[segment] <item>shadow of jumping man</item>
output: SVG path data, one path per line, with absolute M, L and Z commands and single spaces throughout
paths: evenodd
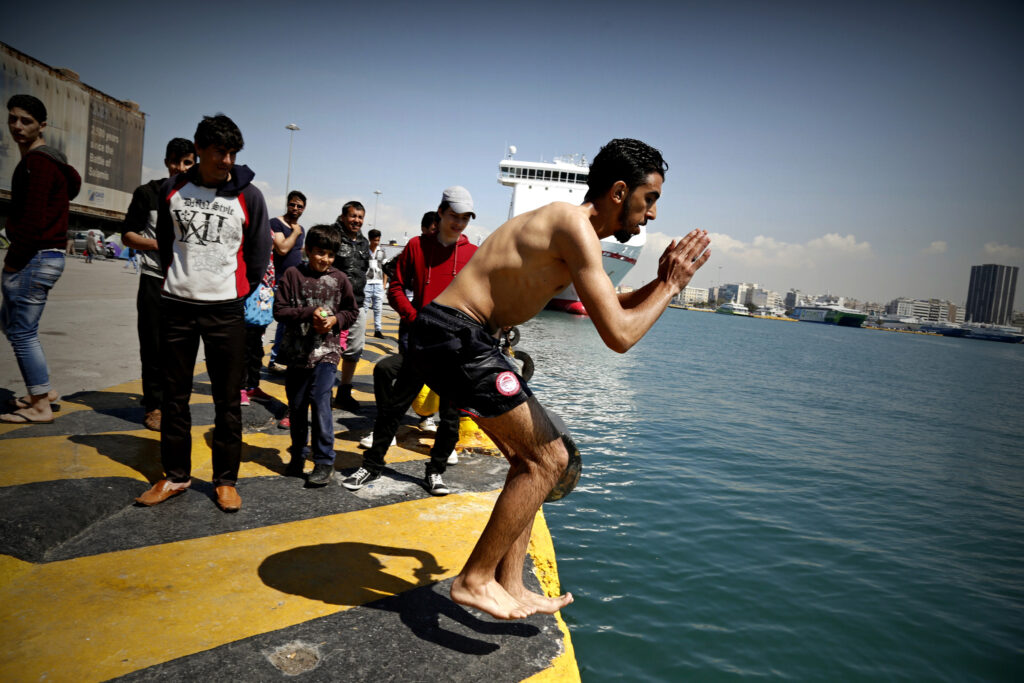
M 421 639 L 464 654 L 483 655 L 499 650 L 500 644 L 474 638 L 440 626 L 441 614 L 479 635 L 531 637 L 541 633 L 535 625 L 521 623 L 498 623 L 481 620 L 435 591 L 434 578 L 446 572 L 427 551 L 357 542 L 343 542 L 295 548 L 268 556 L 259 567 L 259 575 L 266 585 L 281 591 L 330 604 L 367 607 L 396 613 L 403 624 Z M 413 582 L 388 572 L 389 564 L 399 573 L 408 563 L 408 558 L 420 564 L 413 571 Z

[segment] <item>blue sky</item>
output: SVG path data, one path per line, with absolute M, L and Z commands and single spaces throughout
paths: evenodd
M 252 167 L 273 215 L 283 212 L 291 121 L 302 127 L 294 136 L 291 185 L 310 197 L 304 224 L 331 222 L 347 199 L 361 200 L 387 238 L 416 234 L 421 213 L 435 207 L 444 186 L 461 183 L 472 191 L 477 205 L 476 235 L 494 229 L 507 218 L 510 190 L 497 184 L 497 164 L 508 144 L 517 145 L 520 160 L 541 160 L 572 152 L 592 156 L 611 137 L 639 137 L 662 150 L 670 166 L 648 248 L 627 284 L 650 279 L 660 245 L 697 227 L 713 233 L 713 258 L 693 280 L 697 287 L 743 279 L 783 292 L 791 288 L 883 302 L 901 296 L 965 299 L 972 263 L 1024 264 L 1024 12 L 1019 3 L 878 2 L 834 3 L 750 2 L 686 3 L 413 3 L 384 1 L 350 8 L 333 3 L 102 3 L 48 2 L 44 12 L 5 13 L 0 40 L 52 66 L 73 68 L 82 81 L 120 99 L 136 100 L 147 115 L 144 175 L 158 176 L 167 139 L 191 135 L 201 115 L 224 111 L 240 125 L 247 143 L 238 160 Z M 1024 309 L 1024 277 L 1015 302 Z

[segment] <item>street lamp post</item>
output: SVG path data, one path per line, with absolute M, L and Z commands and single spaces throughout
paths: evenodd
M 288 163 L 286 185 L 286 196 L 290 189 L 290 175 L 292 156 L 292 148 L 294 133 L 295 131 L 300 130 L 300 127 L 293 123 L 289 123 L 284 127 L 290 131 L 289 154 Z
M 377 209 L 379 201 L 380 196 L 382 195 L 382 191 L 378 190 L 374 190 L 374 194 L 376 195 L 375 200 L 375 205 L 373 227 L 379 230 L 377 223 Z

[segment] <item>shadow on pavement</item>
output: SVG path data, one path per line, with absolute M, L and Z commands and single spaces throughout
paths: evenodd
M 133 434 L 79 434 L 68 437 L 68 441 L 94 449 L 101 455 L 113 461 L 133 469 L 141 474 L 152 484 L 164 476 L 161 464 L 159 436 L 154 433 L 154 439 L 147 439 Z
M 440 626 L 440 616 L 445 616 L 479 635 L 531 637 L 538 634 L 540 629 L 530 624 L 483 621 L 435 591 L 431 583 L 446 570 L 438 565 L 433 555 L 425 551 L 356 542 L 346 542 L 293 548 L 267 557 L 259 567 L 258 574 L 265 584 L 280 591 L 335 605 L 368 607 L 396 613 L 403 624 L 421 639 L 464 654 L 483 655 L 499 649 L 498 644 L 464 635 Z M 414 572 L 416 583 L 386 573 L 386 564 L 378 556 L 414 559 L 421 564 Z

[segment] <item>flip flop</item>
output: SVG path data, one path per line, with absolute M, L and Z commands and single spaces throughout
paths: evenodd
M 24 397 L 17 397 L 9 401 L 9 405 L 13 411 L 30 407 L 28 403 L 24 401 Z M 51 410 L 55 412 L 61 410 L 61 396 L 58 394 L 55 398 L 50 400 Z
M 47 420 L 39 420 L 31 419 L 19 409 L 7 414 L 0 415 L 0 423 L 17 424 L 49 424 L 54 422 L 54 417 Z

